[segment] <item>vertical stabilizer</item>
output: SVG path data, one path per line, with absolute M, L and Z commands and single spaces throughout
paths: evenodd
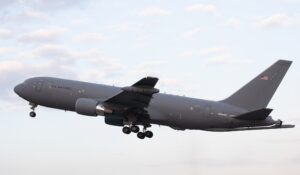
M 230 104 L 246 109 L 250 111 L 266 108 L 271 99 L 278 87 L 286 73 L 292 63 L 292 61 L 283 60 L 279 60 L 251 81 L 225 100 L 221 101 L 222 102 Z

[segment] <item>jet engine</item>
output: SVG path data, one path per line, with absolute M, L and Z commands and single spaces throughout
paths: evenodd
M 94 99 L 82 98 L 81 98 L 77 100 L 75 106 L 75 111 L 79 114 L 90 116 L 96 116 L 100 115 L 103 116 L 106 114 L 111 114 L 113 111 L 111 109 L 107 108 L 102 104 L 98 101 Z

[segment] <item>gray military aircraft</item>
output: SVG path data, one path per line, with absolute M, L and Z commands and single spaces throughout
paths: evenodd
M 37 77 L 28 79 L 14 88 L 14 91 L 21 97 L 28 101 L 31 107 L 30 117 L 36 117 L 35 108 L 39 105 L 69 111 L 75 111 L 79 114 L 90 116 L 104 116 L 106 124 L 123 127 L 122 131 L 126 134 L 137 133 L 138 138 L 143 139 L 146 137 L 150 138 L 154 135 L 148 128 L 153 124 L 169 126 L 178 130 L 193 129 L 197 129 L 209 131 L 231 131 L 284 128 L 293 128 L 295 125 L 283 125 L 281 120 L 274 120 L 269 116 L 272 110 L 266 107 L 293 61 L 279 60 L 256 77 L 242 88 L 226 99 L 219 101 L 211 101 L 166 94 L 159 93 L 159 90 L 155 88 L 158 78 L 150 77 L 143 78 L 131 86 L 123 87 L 117 87 L 49 77 Z M 140 131 L 139 125 L 143 126 L 143 130 Z

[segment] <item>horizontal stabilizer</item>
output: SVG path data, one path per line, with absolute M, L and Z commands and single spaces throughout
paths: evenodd
M 294 128 L 295 126 L 296 125 L 287 124 L 283 125 L 279 127 L 275 125 L 271 126 L 254 127 L 249 127 L 233 128 L 232 129 L 228 128 L 223 128 L 211 130 L 207 130 L 210 131 L 221 132 L 236 131 L 243 131 L 256 130 L 260 130 L 275 129 L 283 129 Z
M 245 120 L 265 120 L 269 115 L 272 111 L 273 109 L 264 108 L 262 109 L 258 109 L 260 110 L 253 111 L 246 113 L 243 114 L 236 117 L 235 117 L 236 119 Z

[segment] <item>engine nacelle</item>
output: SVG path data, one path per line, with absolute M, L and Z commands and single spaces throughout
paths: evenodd
M 80 114 L 90 116 L 97 116 L 99 115 L 104 116 L 106 114 L 111 114 L 113 112 L 112 110 L 105 107 L 100 103 L 97 100 L 85 98 L 81 98 L 76 101 L 75 110 L 78 114 Z

